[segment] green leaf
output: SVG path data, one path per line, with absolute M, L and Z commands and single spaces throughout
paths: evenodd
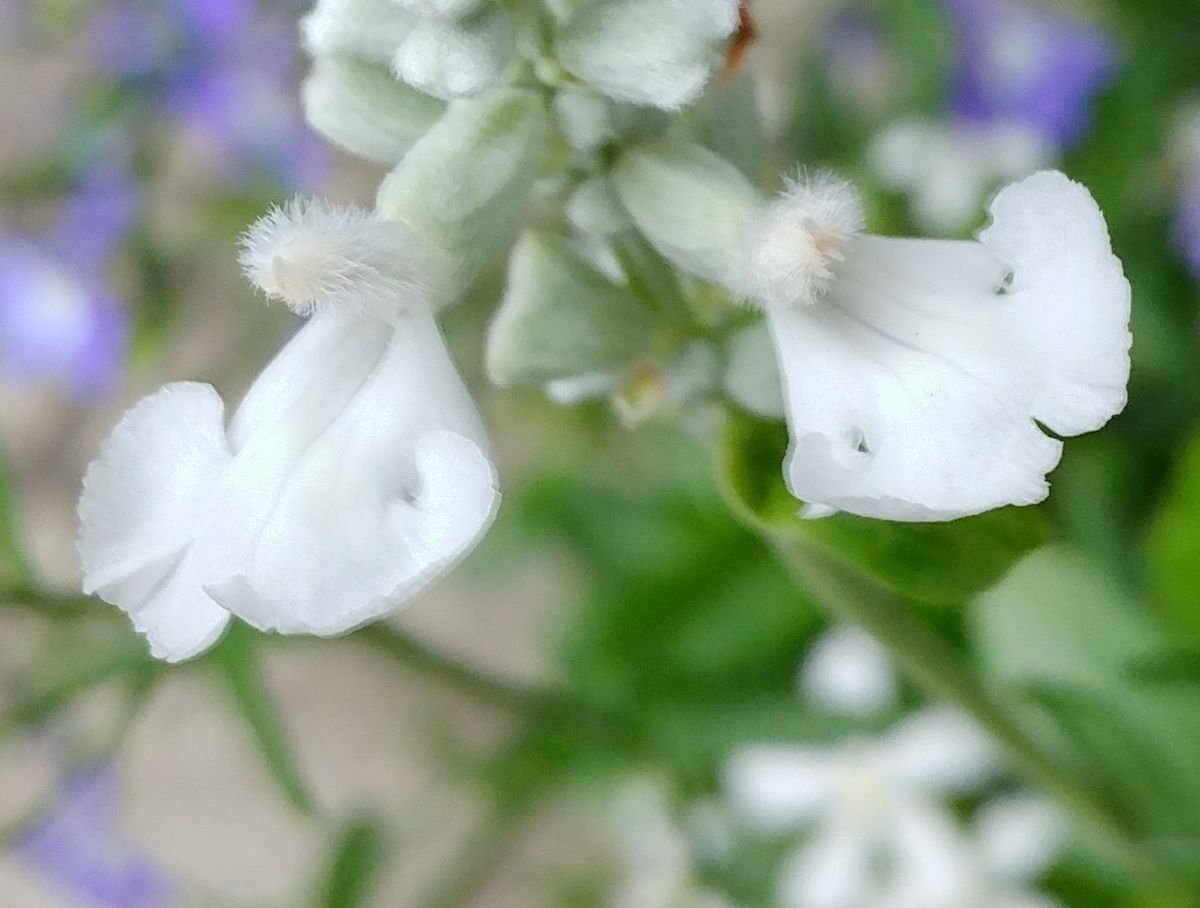
M 207 656 L 227 685 L 237 712 L 248 728 L 270 774 L 295 808 L 305 814 L 314 813 L 314 804 L 300 771 L 292 746 L 267 687 L 260 660 L 260 641 L 255 632 L 236 621 L 219 645 Z
M 1127 791 L 1145 834 L 1200 835 L 1200 690 L 1181 685 L 1141 684 L 1129 667 L 1147 664 L 1177 648 L 1148 612 L 1124 595 L 1103 567 L 1064 547 L 1053 547 L 1031 555 L 971 607 L 973 635 L 989 683 L 1018 700 L 1039 704 L 1042 739 L 1055 730 L 1076 740 L 1078 765 L 1104 776 L 1100 783 L 1103 790 Z M 1152 781 L 1152 790 L 1134 785 L 1140 780 Z
M 735 505 L 775 537 L 792 538 L 805 545 L 839 557 L 895 593 L 924 603 L 958 604 L 993 585 L 1017 559 L 1045 542 L 1049 532 L 1039 512 L 1030 508 L 1009 508 L 947 523 L 901 523 L 868 519 L 842 514 L 819 520 L 802 520 L 796 515 L 801 505 L 787 491 L 781 471 L 788 443 L 785 425 L 742 415 L 730 417 L 723 440 L 724 478 Z
M 1150 526 L 1145 545 L 1146 580 L 1157 604 L 1181 627 L 1196 637 L 1200 637 L 1200 505 L 1200 436 L 1196 436 L 1182 454 L 1166 499 Z
M 317 904 L 318 908 L 362 908 L 370 904 L 369 899 L 385 860 L 384 830 L 379 822 L 371 819 L 361 819 L 349 825 L 342 834 L 334 850 L 327 873 L 320 887 L 320 894 Z

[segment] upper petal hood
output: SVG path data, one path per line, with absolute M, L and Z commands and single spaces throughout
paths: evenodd
M 210 541 L 242 569 L 208 590 L 215 599 L 255 626 L 291 633 L 337 634 L 381 615 L 412 596 L 462 556 L 488 526 L 499 498 L 482 425 L 428 311 L 404 314 L 395 329 L 327 315 L 310 325 L 260 378 L 233 420 L 230 433 L 238 454 L 220 499 L 228 506 L 217 526 L 238 526 L 244 533 Z M 264 477 L 276 483 L 275 495 L 252 498 Z M 334 389 L 340 405 L 298 391 Z M 247 499 L 262 506 L 246 508 Z M 280 444 L 290 434 L 294 444 Z
M 886 239 L 862 235 L 849 240 L 827 294 L 809 306 L 770 306 L 767 314 L 783 373 L 792 445 L 785 468 L 790 490 L 801 500 L 866 516 L 903 520 L 950 520 L 1008 504 L 1032 504 L 1048 495 L 1047 473 L 1057 465 L 1063 443 L 1043 433 L 1038 423 L 1063 436 L 1098 428 L 1123 408 L 1129 368 L 1129 286 L 1112 252 L 1102 215 L 1086 190 L 1059 173 L 1041 173 L 1003 190 L 992 205 L 992 221 L 977 243 Z

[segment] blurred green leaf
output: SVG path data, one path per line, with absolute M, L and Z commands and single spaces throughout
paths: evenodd
M 362 819 L 351 824 L 345 829 L 335 847 L 327 873 L 320 887 L 320 894 L 317 904 L 318 908 L 364 908 L 370 904 L 369 899 L 385 860 L 384 830 L 378 820 Z
M 1127 668 L 1173 650 L 1170 638 L 1149 614 L 1126 596 L 1103 567 L 1066 548 L 1056 546 L 1033 554 L 971 608 L 974 641 L 989 682 L 1012 697 L 1038 709 L 1036 733 L 1049 744 L 1055 734 L 1073 746 L 1078 773 L 1095 777 L 1100 791 L 1124 792 L 1140 823 L 1144 837 L 1200 834 L 1200 690 L 1135 683 Z
M 314 812 L 314 804 L 301 773 L 291 742 L 281 721 L 277 705 L 272 700 L 260 663 L 260 639 L 254 631 L 235 621 L 224 638 L 207 657 L 227 685 L 237 712 L 250 732 L 269 772 L 294 807 L 306 815 Z
M 1156 601 L 1175 622 L 1194 636 L 1200 637 L 1200 434 L 1182 453 L 1164 502 L 1150 526 L 1145 544 L 1146 578 L 1148 586 Z
M 1047 541 L 1048 530 L 1037 509 L 1008 508 L 948 523 L 901 523 L 867 519 L 844 514 L 818 520 L 801 520 L 797 515 L 800 505 L 787 490 L 781 473 L 788 440 L 785 425 L 741 415 L 729 419 L 723 441 L 724 475 L 736 503 L 749 510 L 752 519 L 767 526 L 773 535 L 788 536 L 845 560 L 890 590 L 923 603 L 958 604 L 989 587 L 1021 556 Z
M 105 683 L 118 678 L 129 678 L 137 680 L 150 677 L 158 668 L 158 664 L 147 653 L 144 641 L 137 639 L 98 658 L 67 666 L 39 690 L 15 701 L 0 717 L 0 735 L 18 727 L 43 722 L 67 707 L 79 696 Z

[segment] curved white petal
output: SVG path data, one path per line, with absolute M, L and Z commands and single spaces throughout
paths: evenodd
M 87 471 L 78 508 L 81 525 L 78 547 L 82 566 L 84 592 L 97 594 L 128 613 L 139 631 L 147 636 L 155 656 L 174 662 L 196 655 L 217 640 L 228 621 L 230 614 L 203 594 L 197 581 L 187 588 L 180 580 L 198 567 L 185 557 L 190 541 L 206 519 L 208 496 L 233 458 L 225 438 L 223 403 L 212 387 L 195 383 L 170 383 L 132 408 L 118 424 Z
M 907 718 L 880 740 L 876 755 L 885 773 L 904 790 L 935 794 L 951 794 L 969 791 L 981 786 L 997 772 L 999 758 L 994 743 L 968 715 L 949 707 L 930 707 Z
M 805 825 L 823 813 L 830 805 L 840 768 L 837 755 L 807 748 L 765 745 L 745 748 L 734 754 L 725 769 L 725 789 L 735 812 L 749 823 L 766 830 L 783 830 Z
M 897 807 L 890 818 L 885 834 L 891 861 L 891 872 L 878 902 L 879 908 L 960 908 L 988 903 L 977 898 L 983 882 L 968 839 L 945 808 L 936 803 L 918 798 L 906 798 Z
M 1061 457 L 1061 442 L 1044 434 L 1037 421 L 1065 436 L 1095 429 L 1123 407 L 1129 367 L 1129 286 L 1111 250 L 1103 218 L 1085 189 L 1057 173 L 1041 173 L 1004 190 L 993 205 L 993 222 L 977 243 L 854 237 L 847 242 L 828 293 L 810 306 L 770 306 L 766 312 L 782 368 L 792 445 L 785 468 L 790 490 L 801 500 L 866 516 L 913 521 L 953 519 L 1009 504 L 1033 504 L 1048 494 L 1047 474 Z
M 1035 878 L 1051 865 L 1064 845 L 1067 831 L 1065 819 L 1061 811 L 1044 799 L 1028 795 L 1015 795 L 991 801 L 981 807 L 974 818 L 975 834 L 985 866 L 998 878 L 1015 883 L 1025 883 Z
M 819 639 L 805 659 L 800 678 L 801 688 L 807 698 L 820 707 L 843 714 L 869 716 L 881 712 L 894 704 L 898 695 L 898 681 L 888 653 L 874 638 L 860 628 L 847 625 L 830 630 Z
M 869 906 L 875 882 L 871 864 L 874 842 L 869 831 L 852 822 L 836 821 L 822 828 L 785 866 L 780 879 L 778 899 L 782 908 L 862 908 Z
M 1059 435 L 1072 436 L 1100 428 L 1126 405 L 1132 338 L 1129 330 L 1131 291 L 1120 262 L 1112 252 L 1104 216 L 1086 189 L 1059 172 L 1041 172 L 1002 190 L 991 205 L 992 222 L 980 235 L 980 241 L 1010 266 L 1013 276 L 1006 322 L 1015 330 L 1021 327 L 1020 338 L 1039 370 L 1038 394 L 1034 402 L 1033 415 Z
M 413 311 L 393 326 L 329 314 L 308 325 L 252 388 L 230 427 L 237 459 L 221 498 L 227 510 L 216 524 L 226 528 L 226 536 L 209 544 L 238 567 L 228 580 L 208 586 L 209 594 L 236 614 L 261 629 L 329 635 L 344 632 L 396 608 L 455 563 L 485 531 L 497 506 L 496 478 L 480 420 L 429 313 Z M 267 482 L 275 485 L 269 495 L 256 494 Z

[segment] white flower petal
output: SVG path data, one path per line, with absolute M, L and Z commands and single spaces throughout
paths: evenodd
M 1039 174 L 1002 192 L 993 208 L 995 218 L 978 243 L 888 239 L 863 235 L 848 240 L 828 293 L 808 306 L 769 306 L 767 315 L 783 371 L 792 445 L 785 468 L 790 490 L 801 500 L 867 516 L 901 520 L 953 519 L 1009 504 L 1033 504 L 1048 495 L 1046 476 L 1061 457 L 1061 442 L 1042 433 L 1035 420 L 1064 435 L 1097 428 L 1123 407 L 1129 366 L 1129 287 L 1110 248 L 1102 216 L 1086 191 L 1059 174 Z
M 898 693 L 898 682 L 891 661 L 883 647 L 871 636 L 858 627 L 845 626 L 832 629 L 820 638 L 806 657 L 801 672 L 801 687 L 806 697 L 818 706 L 836 712 L 854 715 L 870 715 L 879 713 L 895 703 Z
M 805 825 L 826 810 L 835 794 L 834 786 L 839 768 L 836 755 L 806 748 L 764 745 L 742 749 L 733 755 L 725 769 L 725 789 L 735 812 L 754 826 L 767 830 L 783 830 Z
M 779 366 L 773 350 L 771 336 L 764 321 L 755 323 L 739 331 L 730 339 L 727 354 L 727 369 L 725 377 L 725 391 L 739 404 L 751 412 L 764 417 L 778 419 L 784 417 L 785 411 Z
M 344 632 L 396 608 L 455 563 L 487 529 L 498 502 L 495 475 L 477 413 L 445 349 L 431 315 L 414 311 L 392 327 L 328 314 L 306 327 L 252 389 L 230 428 L 238 459 L 221 497 L 225 512 L 216 524 L 227 528 L 224 542 L 212 541 L 237 568 L 227 580 L 209 586 L 210 595 L 248 622 L 262 629 L 330 635 Z
M 992 741 L 968 715 L 949 707 L 932 707 L 914 714 L 889 732 L 879 743 L 877 757 L 889 777 L 906 790 L 935 794 L 949 794 L 965 792 L 978 788 L 994 775 L 998 768 L 998 754 Z
M 869 833 L 852 822 L 833 822 L 820 831 L 786 864 L 780 879 L 778 898 L 782 908 L 864 908 L 869 905 L 874 881 L 871 864 L 873 841 Z
M 189 589 L 178 581 L 185 574 L 193 575 L 196 568 L 185 556 L 190 540 L 204 519 L 208 494 L 232 459 L 224 431 L 224 406 L 210 385 L 178 383 L 165 386 L 130 410 L 113 431 L 85 475 L 78 511 L 81 523 L 79 542 L 84 592 L 95 593 L 129 614 L 138 630 L 148 637 L 155 656 L 174 662 L 189 658 L 206 649 L 218 638 L 229 620 L 229 613 L 205 596 L 196 582 Z
M 1035 878 L 1053 863 L 1065 841 L 1066 825 L 1063 813 L 1047 800 L 1029 795 L 1016 795 L 991 801 L 980 808 L 975 817 L 975 834 L 985 865 L 999 878 L 1016 883 L 1025 883 Z
M 1015 277 L 1007 297 L 1012 307 L 1006 318 L 1032 355 L 1038 370 L 1040 395 L 1034 400 L 1033 415 L 1057 434 L 1071 436 L 1098 429 L 1126 406 L 1132 337 L 1129 330 L 1131 290 L 1119 260 L 1113 255 L 1104 216 L 1086 189 L 1059 172 L 1040 172 L 1001 191 L 990 207 L 992 222 L 980 235 L 980 241 L 1010 266 Z
M 980 890 L 981 880 L 970 842 L 948 812 L 938 804 L 918 798 L 905 798 L 891 816 L 886 835 L 891 858 L 891 877 L 880 900 L 879 908 L 962 908 L 981 904 L 975 896 Z

